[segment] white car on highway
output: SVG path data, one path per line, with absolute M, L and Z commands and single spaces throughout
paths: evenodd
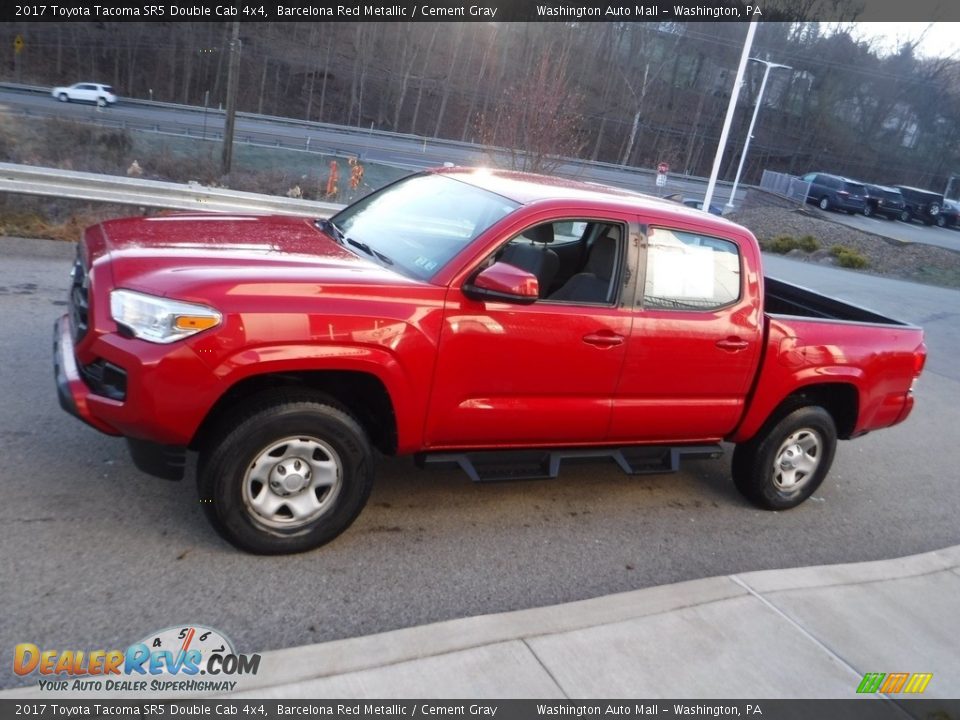
M 114 93 L 112 87 L 104 84 L 83 82 L 66 87 L 54 87 L 51 92 L 52 96 L 62 102 L 77 101 L 94 103 L 101 107 L 112 105 L 117 102 L 117 97 Z

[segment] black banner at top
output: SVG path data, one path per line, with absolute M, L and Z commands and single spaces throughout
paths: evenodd
M 794 0 L 640 0 L 629 2 L 622 0 L 478 0 L 474 2 L 455 0 L 410 0 L 365 2 L 361 0 L 185 0 L 55 0 L 30 3 L 16 0 L 2 4 L 0 22 L 129 21 L 257 21 L 388 22 L 393 21 L 438 22 L 747 22 L 754 20 L 769 22 L 826 21 L 889 22 L 920 21 L 933 22 L 960 21 L 960 2 L 935 0 L 867 0 L 798 2 Z
M 279 700 L 257 699 L 235 700 L 186 699 L 176 700 L 107 700 L 33 699 L 26 701 L 0 699 L 0 720 L 44 719 L 48 718 L 133 716 L 187 720 L 222 718 L 238 720 L 259 720 L 286 717 L 346 720 L 452 720 L 457 717 L 478 720 L 581 720 L 585 718 L 611 720 L 655 718 L 667 719 L 694 717 L 727 718 L 748 718 L 760 720 L 899 720 L 953 719 L 957 717 L 958 701 L 917 699 L 900 702 L 879 697 L 862 700 L 632 700 L 480 700 L 460 699 L 442 700 Z

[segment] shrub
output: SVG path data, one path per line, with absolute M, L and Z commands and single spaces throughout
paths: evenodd
M 844 268 L 859 269 L 867 267 L 869 263 L 868 259 L 856 250 L 840 245 L 835 245 L 830 250 L 831 254 L 836 258 L 839 265 Z
M 789 235 L 781 235 L 772 240 L 762 241 L 761 246 L 764 250 L 780 254 L 785 254 L 795 249 L 801 250 L 807 253 L 813 252 L 820 248 L 820 244 L 817 239 L 810 235 L 806 235 L 799 239 Z

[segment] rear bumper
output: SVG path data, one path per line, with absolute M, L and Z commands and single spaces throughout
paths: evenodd
M 844 210 L 858 213 L 862 213 L 865 207 L 865 202 L 862 200 L 857 200 L 845 199 L 841 197 L 837 197 L 835 201 L 835 207 Z

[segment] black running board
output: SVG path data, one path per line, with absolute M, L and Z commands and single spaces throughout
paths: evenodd
M 721 445 L 704 445 L 699 446 L 633 446 L 616 448 L 520 450 L 428 453 L 417 455 L 418 464 L 457 465 L 473 482 L 491 482 L 534 479 L 557 478 L 562 461 L 603 460 L 613 461 L 625 474 L 664 474 L 678 471 L 681 458 L 696 459 L 715 459 L 723 455 Z

